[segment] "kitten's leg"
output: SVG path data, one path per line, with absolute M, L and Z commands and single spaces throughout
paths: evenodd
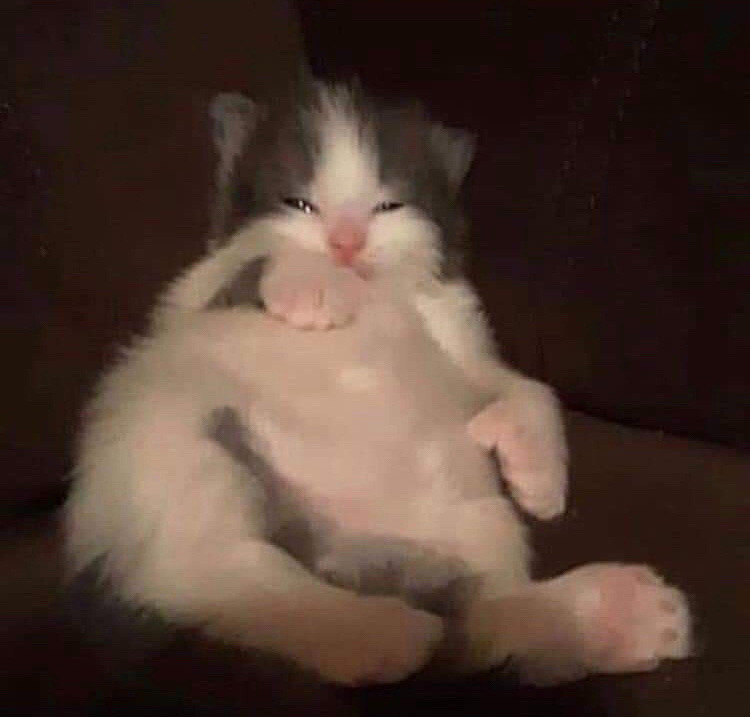
M 242 444 L 221 446 L 209 426 L 222 426 L 216 415 L 201 418 L 194 404 L 158 394 L 135 415 L 104 417 L 91 423 L 85 435 L 80 465 L 84 474 L 75 486 L 67 511 L 67 546 L 73 572 L 84 570 L 94 561 L 101 558 L 102 574 L 120 599 L 136 606 L 152 607 L 173 623 L 198 626 L 229 641 L 288 657 L 331 681 L 348 683 L 397 681 L 420 668 L 442 637 L 442 621 L 395 598 L 366 597 L 323 583 L 277 545 L 272 545 L 263 487 L 239 458 L 244 456 Z
M 482 312 L 478 298 L 467 282 L 455 281 L 436 285 L 429 291 L 416 296 L 417 306 L 434 338 L 446 353 L 464 372 L 467 378 L 486 399 L 488 404 L 469 424 L 469 435 L 488 449 L 496 451 L 501 461 L 504 475 L 517 501 L 528 512 L 544 520 L 553 517 L 564 511 L 567 485 L 567 451 L 560 409 L 554 393 L 549 387 L 525 377 L 505 364 L 498 358 L 487 322 Z
M 595 672 L 623 672 L 654 668 L 662 659 L 686 657 L 690 648 L 690 620 L 684 596 L 677 590 L 666 585 L 650 568 L 617 564 L 592 564 L 575 569 L 551 580 L 532 583 L 529 572 L 530 556 L 523 525 L 506 499 L 499 496 L 461 503 L 452 516 L 454 554 L 464 560 L 469 574 L 477 577 L 462 594 L 458 620 L 449 615 L 449 638 L 437 661 L 463 670 L 488 668 L 512 662 L 526 681 L 538 683 L 561 682 Z
M 562 513 L 565 506 L 567 483 L 567 451 L 560 411 L 555 395 L 549 388 L 538 382 L 518 378 L 504 394 L 476 415 L 468 424 L 468 431 L 472 439 L 489 450 L 496 451 L 500 460 L 503 474 L 514 497 L 525 510 L 541 519 L 549 519 Z
M 516 668 L 524 681 L 536 684 L 560 683 L 595 673 L 635 672 L 654 669 L 662 660 L 689 657 L 691 646 L 690 618 L 684 594 L 668 585 L 651 569 L 643 566 L 615 564 L 589 564 L 547 581 L 530 584 L 504 596 L 492 599 L 478 598 L 468 609 L 461 631 L 465 638 L 462 653 L 450 655 L 461 669 L 480 669 L 509 663 Z
M 413 609 L 399 599 L 388 597 L 365 597 L 321 582 L 280 549 L 265 542 L 248 540 L 222 549 L 192 556 L 188 568 L 174 577 L 182 582 L 180 594 L 160 603 L 167 615 L 189 623 L 199 624 L 209 633 L 236 643 L 287 657 L 330 681 L 346 684 L 355 684 L 397 681 L 418 670 L 430 657 L 442 635 L 441 620 L 427 613 Z
M 238 306 L 256 308 L 260 305 L 258 286 L 266 267 L 266 260 L 280 250 L 284 243 L 283 238 L 277 235 L 269 223 L 260 220 L 235 233 L 229 242 L 196 263 L 170 285 L 161 297 L 152 318 L 154 328 L 158 330 L 187 315 L 207 309 L 228 308 Z

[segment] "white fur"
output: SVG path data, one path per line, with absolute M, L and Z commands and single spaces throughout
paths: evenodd
M 427 441 L 421 446 L 417 448 L 418 454 L 418 458 L 421 468 L 425 471 L 431 474 L 435 474 L 445 467 L 445 458 L 443 454 L 442 446 L 437 441 Z
M 364 365 L 351 365 L 341 369 L 338 379 L 343 386 L 353 391 L 370 391 L 376 389 L 380 383 L 376 372 Z
M 368 207 L 380 190 L 377 173 L 377 158 L 372 148 L 372 143 L 354 113 L 346 93 L 333 92 L 323 96 L 319 113 L 318 122 L 322 130 L 320 163 L 311 186 L 311 198 L 324 213 L 336 212 L 340 207 L 363 206 Z

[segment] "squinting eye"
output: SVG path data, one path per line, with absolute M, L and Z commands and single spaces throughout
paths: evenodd
M 296 210 L 301 211 L 307 214 L 316 213 L 318 212 L 318 208 L 310 202 L 301 198 L 289 197 L 282 200 L 285 205 Z
M 376 213 L 389 212 L 394 211 L 403 207 L 405 205 L 401 202 L 391 201 L 385 201 L 376 205 L 373 211 Z

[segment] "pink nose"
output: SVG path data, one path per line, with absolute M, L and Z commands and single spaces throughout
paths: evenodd
M 364 227 L 358 224 L 346 221 L 339 223 L 329 234 L 329 242 L 332 254 L 336 263 L 343 265 L 351 265 L 357 255 L 365 245 L 366 239 L 366 232 Z

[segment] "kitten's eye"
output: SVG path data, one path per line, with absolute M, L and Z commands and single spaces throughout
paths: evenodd
M 374 213 L 378 213 L 389 212 L 397 210 L 403 207 L 405 205 L 401 202 L 393 201 L 385 201 L 376 205 L 374 209 Z
M 313 204 L 305 199 L 292 197 L 289 197 L 282 200 L 285 205 L 296 210 L 301 211 L 307 214 L 316 213 L 318 212 L 318 208 Z

